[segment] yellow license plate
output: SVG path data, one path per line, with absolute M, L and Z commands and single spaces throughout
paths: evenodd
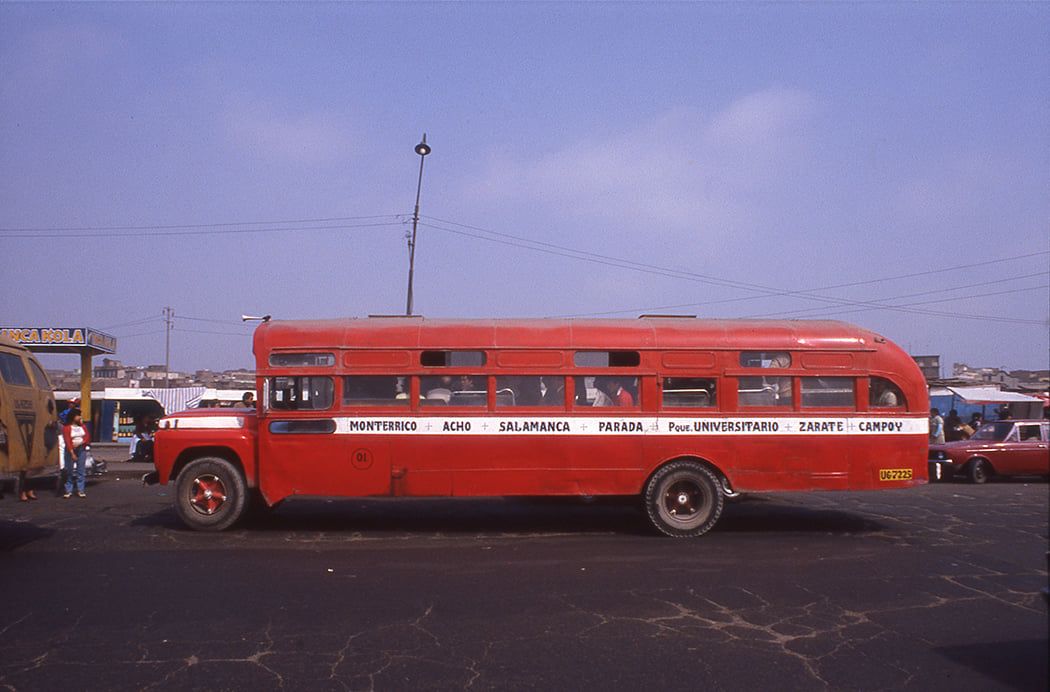
M 913 480 L 913 470 L 909 468 L 903 469 L 879 469 L 879 481 L 894 481 Z

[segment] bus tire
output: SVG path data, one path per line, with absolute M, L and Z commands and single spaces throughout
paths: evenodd
M 968 470 L 968 477 L 971 483 L 978 484 L 984 484 L 989 480 L 991 473 L 991 467 L 984 459 L 974 459 L 970 464 Z
M 676 461 L 661 467 L 651 478 L 646 488 L 644 500 L 650 521 L 657 530 L 670 537 L 697 537 L 709 531 L 716 523 L 723 509 L 724 498 L 719 480 L 711 470 L 697 463 L 686 461 Z
M 245 480 L 239 470 L 228 460 L 217 457 L 203 457 L 192 461 L 183 468 L 177 477 L 175 507 L 180 520 L 189 528 L 200 531 L 220 531 L 230 527 L 242 517 L 247 506 L 247 492 Z

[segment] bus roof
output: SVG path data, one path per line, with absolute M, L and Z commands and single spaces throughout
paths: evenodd
M 874 350 L 877 334 L 847 323 L 832 321 L 667 318 L 621 319 L 425 319 L 420 316 L 290 321 L 270 321 L 259 326 L 255 335 L 255 353 L 259 355 L 278 349 L 388 348 L 419 349 L 537 348 L 564 349 L 637 350 L 652 349 L 817 350 Z

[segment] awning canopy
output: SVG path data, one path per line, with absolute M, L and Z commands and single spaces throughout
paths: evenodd
M 1018 393 L 1004 391 L 991 387 L 946 387 L 948 391 L 970 404 L 1001 404 L 1024 403 L 1042 403 L 1042 399 Z
M 144 389 L 146 395 L 157 400 L 163 408 L 166 414 L 170 414 L 197 407 L 206 389 L 205 387 L 179 387 L 181 388 Z

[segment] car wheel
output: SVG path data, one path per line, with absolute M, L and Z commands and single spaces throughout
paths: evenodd
M 983 484 L 987 482 L 991 474 L 990 467 L 987 462 L 981 459 L 975 459 L 970 464 L 968 475 L 970 481 L 975 484 Z
M 176 483 L 176 510 L 179 517 L 189 528 L 201 531 L 220 531 L 230 527 L 241 518 L 247 506 L 247 494 L 245 481 L 239 470 L 228 460 L 216 457 L 202 457 L 191 462 L 179 473 Z
M 709 531 L 716 523 L 723 509 L 724 499 L 720 484 L 714 473 L 705 467 L 692 462 L 680 461 L 667 464 L 656 472 L 648 483 L 645 494 L 645 504 L 649 518 L 655 528 L 666 535 L 673 537 L 697 537 Z

